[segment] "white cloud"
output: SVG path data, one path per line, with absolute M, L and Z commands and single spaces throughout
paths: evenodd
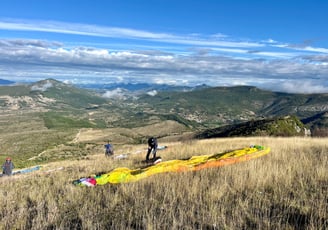
M 28 78 L 38 80 L 51 77 L 68 82 L 78 83 L 107 82 L 141 82 L 192 85 L 200 84 L 219 85 L 227 85 L 257 83 L 261 79 L 283 79 L 298 78 L 302 81 L 313 76 L 327 82 L 328 66 L 316 64 L 328 62 L 326 56 L 302 56 L 298 59 L 290 59 L 286 57 L 282 59 L 258 59 L 235 57 L 225 57 L 218 54 L 200 55 L 192 53 L 188 55 L 180 55 L 157 52 L 149 53 L 142 51 L 119 51 L 113 52 L 103 49 L 77 47 L 72 49 L 66 49 L 62 47 L 44 47 L 26 45 L 18 48 L 12 44 L 16 42 L 7 41 L 0 43 L 0 77 L 16 80 Z M 109 92 L 103 95 L 107 97 L 120 96 L 119 92 Z
M 328 91 L 328 86 L 318 82 L 306 81 L 286 81 L 281 84 L 281 90 L 285 92 L 294 93 L 327 93 Z
M 293 50 L 304 51 L 312 52 L 313 53 L 317 53 L 328 54 L 328 49 L 326 48 L 318 47 L 304 46 L 300 46 L 288 44 L 275 44 L 274 47 L 284 48 Z
M 305 47 L 304 50 L 309 51 L 317 52 L 322 53 L 328 54 L 328 49 L 324 48 L 319 48 L 313 47 L 307 46 L 309 47 Z
M 8 19 L 0 21 L 0 29 L 4 30 L 27 31 L 35 31 L 53 33 L 58 33 L 75 35 L 79 35 L 99 37 L 137 39 L 141 39 L 156 42 L 165 42 L 169 43 L 189 45 L 208 46 L 241 47 L 261 47 L 265 45 L 255 42 L 242 42 L 221 40 L 226 37 L 221 34 L 220 36 L 214 35 L 210 35 L 207 37 L 203 38 L 196 35 L 188 35 L 182 36 L 165 33 L 157 33 L 145 31 L 126 28 L 109 27 L 94 25 L 73 23 L 69 23 L 53 21 L 11 20 Z
M 53 87 L 53 84 L 52 83 L 47 81 L 48 82 L 43 83 L 45 84 L 39 85 L 35 85 L 31 86 L 31 90 L 34 91 L 40 91 L 44 92 L 45 91 L 49 88 Z
M 118 99 L 122 100 L 126 99 L 126 91 L 120 88 L 117 88 L 117 89 L 106 91 L 102 96 L 106 98 Z
M 17 81 L 24 81 L 28 79 L 32 81 L 48 78 L 54 78 L 62 81 L 76 83 L 87 83 L 138 82 L 193 85 L 201 84 L 216 85 L 243 85 L 250 84 L 267 88 L 274 85 L 276 89 L 290 91 L 289 82 L 294 79 L 303 82 L 308 80 L 309 91 L 327 91 L 328 73 L 328 49 L 320 47 L 300 46 L 295 46 L 270 39 L 257 42 L 235 40 L 223 34 L 205 35 L 198 34 L 178 35 L 166 33 L 159 33 L 123 28 L 104 27 L 95 25 L 74 24 L 59 22 L 1 20 L 0 25 L 0 30 L 29 31 L 43 31 L 53 33 L 75 34 L 105 38 L 105 43 L 84 43 L 84 39 L 80 40 L 80 36 L 74 36 L 73 40 L 65 42 L 33 39 L 0 39 L 0 74 L 1 78 Z M 107 97 L 123 96 L 122 91 L 110 92 L 103 94 Z M 304 91 L 306 87 L 301 84 L 295 90 Z M 321 89 L 318 84 L 314 80 L 322 82 Z
M 270 38 L 269 39 L 262 41 L 264 42 L 273 44 L 278 42 Z
M 152 90 L 152 91 L 147 92 L 148 95 L 153 96 L 157 95 L 158 92 L 156 90 Z

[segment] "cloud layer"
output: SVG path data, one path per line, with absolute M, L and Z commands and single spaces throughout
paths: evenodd
M 52 78 L 73 83 L 143 82 L 188 85 L 206 84 L 214 86 L 247 85 L 252 85 L 262 88 L 278 91 L 308 93 L 319 93 L 328 92 L 328 49 L 323 47 L 314 47 L 307 44 L 298 45 L 279 42 L 269 38 L 262 41 L 238 40 L 222 34 L 211 35 L 189 34 L 182 35 L 165 33 L 158 33 L 125 28 L 106 27 L 95 25 L 73 24 L 60 22 L 38 21 L 0 20 L 0 30 L 8 33 L 0 38 L 0 78 L 17 81 L 34 81 L 47 78 Z M 20 31 L 25 36 L 13 37 L 10 33 Z

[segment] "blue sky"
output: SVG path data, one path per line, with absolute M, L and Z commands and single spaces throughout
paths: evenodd
M 0 5 L 0 78 L 20 82 L 41 80 L 47 78 L 53 78 L 70 83 L 85 83 L 142 82 L 190 85 L 206 84 L 214 86 L 251 85 L 270 90 L 297 93 L 328 93 L 328 1 L 324 0 L 301 1 L 287 0 L 207 0 L 197 1 L 187 0 L 27 0 L 1 0 Z

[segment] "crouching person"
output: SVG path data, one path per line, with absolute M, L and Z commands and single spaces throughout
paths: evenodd
M 15 166 L 14 165 L 12 161 L 11 162 L 11 158 L 7 157 L 6 160 L 2 166 L 3 172 L 3 174 L 8 176 L 12 175 L 12 172 Z

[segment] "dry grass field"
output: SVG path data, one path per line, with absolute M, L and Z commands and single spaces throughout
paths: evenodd
M 115 155 L 129 154 L 128 159 L 120 160 L 105 157 L 103 153 L 88 156 L 83 159 L 57 162 L 44 165 L 40 171 L 8 177 L 0 177 L 0 229 L 141 229 L 298 229 L 308 229 L 315 230 L 328 228 L 328 138 L 280 138 L 257 137 L 253 138 L 237 138 L 198 140 L 191 140 L 183 142 L 163 142 L 159 141 L 159 145 L 168 145 L 167 149 L 157 152 L 165 160 L 186 158 L 195 155 L 211 154 L 246 147 L 252 144 L 256 144 L 270 147 L 272 152 L 260 158 L 237 164 L 194 172 L 159 174 L 134 183 L 115 185 L 110 184 L 93 187 L 77 187 L 72 184 L 73 180 L 101 172 L 107 172 L 117 167 L 137 168 L 141 166 L 140 161 L 145 158 L 146 145 L 123 145 L 116 148 Z

